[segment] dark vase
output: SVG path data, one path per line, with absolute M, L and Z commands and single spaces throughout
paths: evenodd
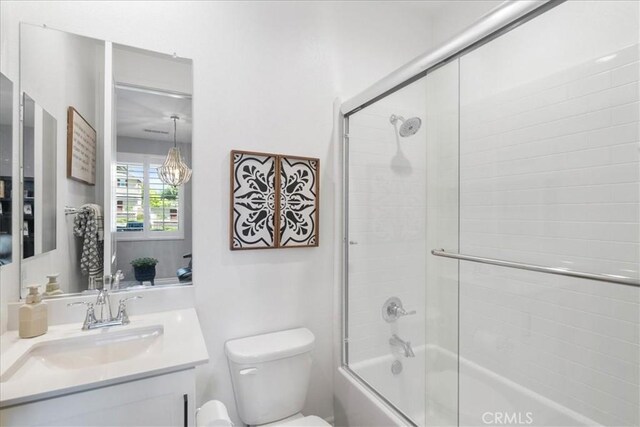
M 142 285 L 144 281 L 150 281 L 152 286 L 154 285 L 154 281 L 156 273 L 156 269 L 155 265 L 152 266 L 134 267 L 134 271 L 135 279 Z

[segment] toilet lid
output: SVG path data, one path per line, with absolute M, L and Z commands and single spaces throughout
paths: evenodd
M 310 415 L 312 416 L 307 416 L 300 418 L 295 419 L 278 425 L 284 427 L 330 427 L 331 425 L 321 418 L 316 416 Z

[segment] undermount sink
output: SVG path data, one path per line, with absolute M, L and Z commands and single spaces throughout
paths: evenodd
M 110 328 L 97 333 L 40 343 L 36 344 L 0 376 L 0 382 L 19 380 L 22 375 L 27 372 L 42 371 L 53 372 L 51 371 L 66 372 L 117 362 L 129 360 L 143 356 L 149 352 L 156 351 L 158 346 L 162 345 L 162 337 L 164 330 L 162 324 L 144 327 L 115 330 Z

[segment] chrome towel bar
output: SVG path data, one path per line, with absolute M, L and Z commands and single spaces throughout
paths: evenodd
M 640 280 L 629 277 L 616 275 L 590 273 L 571 270 L 559 267 L 550 267 L 537 265 L 475 256 L 446 252 L 444 249 L 436 250 L 435 249 L 430 252 L 435 256 L 449 258 L 460 260 L 492 265 L 551 274 L 566 276 L 619 284 L 630 286 L 640 287 Z

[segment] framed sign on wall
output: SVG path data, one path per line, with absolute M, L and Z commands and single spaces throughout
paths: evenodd
M 230 183 L 230 250 L 306 247 L 319 246 L 319 159 L 304 157 L 233 150 L 231 154 Z
M 95 185 L 96 175 L 96 131 L 82 116 L 75 108 L 70 106 L 68 107 L 67 122 L 67 177 L 90 185 Z

